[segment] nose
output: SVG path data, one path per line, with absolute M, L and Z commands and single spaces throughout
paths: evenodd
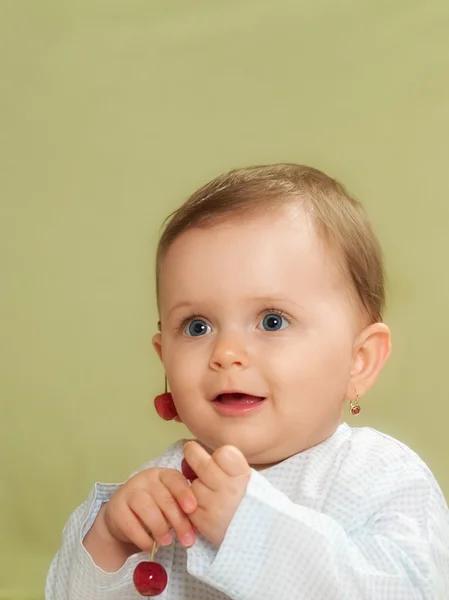
M 226 337 L 227 338 L 222 337 L 217 340 L 212 353 L 210 361 L 210 368 L 214 370 L 227 370 L 233 367 L 244 369 L 248 367 L 248 353 L 243 343 L 236 338 Z

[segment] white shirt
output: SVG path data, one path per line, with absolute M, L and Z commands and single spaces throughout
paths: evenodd
M 186 550 L 176 541 L 170 546 L 160 548 L 155 558 L 168 572 L 168 585 L 159 600 L 375 600 L 449 600 L 449 510 L 442 493 L 428 468 L 411 449 L 390 437 L 370 428 L 351 428 L 343 423 L 328 440 L 263 471 L 252 470 L 246 493 L 227 531 L 224 541 L 218 549 L 198 534 L 196 544 Z M 106 573 L 96 566 L 82 544 L 83 537 L 91 526 L 102 503 L 108 500 L 119 485 L 97 483 L 88 500 L 72 514 L 64 530 L 62 546 L 52 562 L 47 580 L 46 600 L 136 600 L 141 598 L 133 586 L 132 576 L 136 563 L 149 558 L 144 554 L 134 554 L 116 573 Z M 181 440 L 160 457 L 142 468 L 163 467 L 180 469 L 185 440 Z

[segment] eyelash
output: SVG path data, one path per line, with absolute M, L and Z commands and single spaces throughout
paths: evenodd
M 177 333 L 182 333 L 190 321 L 198 319 L 201 320 L 205 320 L 204 318 L 199 315 L 195 314 L 192 314 L 188 316 L 183 318 L 175 328 Z
M 183 318 L 176 327 L 176 333 L 182 333 L 187 325 L 192 321 L 198 319 L 207 322 L 205 318 L 200 315 L 192 314 Z M 291 325 L 292 319 L 289 315 L 278 309 L 271 308 L 265 310 L 261 313 L 260 318 L 262 318 L 267 315 L 271 314 L 275 314 L 283 318 Z

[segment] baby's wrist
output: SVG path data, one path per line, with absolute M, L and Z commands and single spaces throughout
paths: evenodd
M 97 566 L 107 572 L 114 572 L 120 569 L 129 557 L 141 550 L 132 544 L 124 542 L 116 538 L 110 530 L 105 517 L 106 511 L 106 504 L 103 504 L 91 528 L 84 537 L 83 544 L 85 548 Z

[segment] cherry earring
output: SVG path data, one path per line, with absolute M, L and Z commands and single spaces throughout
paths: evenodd
M 173 420 L 180 422 L 180 418 L 179 418 L 173 399 L 172 394 L 168 392 L 168 388 L 167 377 L 165 377 L 165 392 L 157 396 L 154 401 L 155 408 L 159 416 L 163 419 L 168 421 Z
M 359 400 L 359 396 L 357 390 L 355 390 L 356 395 L 356 399 L 354 400 L 350 400 L 350 411 L 352 415 L 356 416 L 361 412 L 361 408 L 358 402 Z

